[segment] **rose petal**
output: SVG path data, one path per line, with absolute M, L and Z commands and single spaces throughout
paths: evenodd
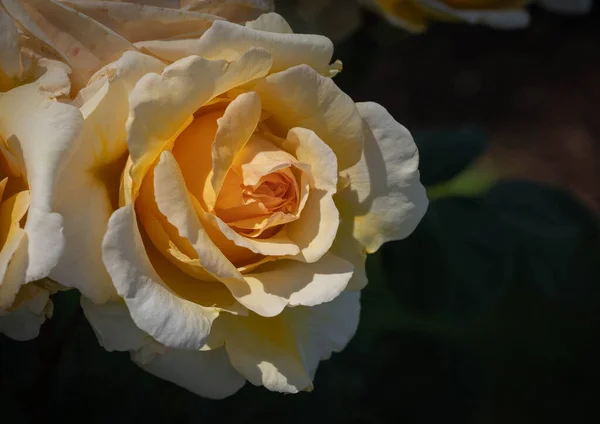
M 270 256 L 297 255 L 300 251 L 299 247 L 288 238 L 286 231 L 280 231 L 274 236 L 264 239 L 255 239 L 243 236 L 238 233 L 218 217 L 207 213 L 206 217 L 211 223 L 219 228 L 226 238 L 230 240 L 238 246 L 245 248 L 255 253 Z
M 280 169 L 287 168 L 291 165 L 297 163 L 297 159 L 259 134 L 255 134 L 250 139 L 243 150 L 240 150 L 235 158 L 235 162 L 236 168 L 241 168 L 241 173 L 243 180 L 243 184 L 247 186 L 254 186 L 259 183 L 260 179 Z
M 145 345 L 153 342 L 152 337 L 136 326 L 125 303 L 117 302 L 110 302 L 99 305 L 94 303 L 85 297 L 81 297 L 81 305 L 84 313 L 95 333 L 101 346 L 108 351 L 126 351 L 139 349 Z
M 201 222 L 195 213 L 196 209 L 188 196 L 185 184 L 173 156 L 166 150 L 161 155 L 161 159 L 155 169 L 155 189 L 156 201 L 159 208 L 172 225 L 178 229 L 180 236 L 188 239 L 198 254 L 201 265 L 216 278 L 221 281 L 228 287 L 232 294 L 241 304 L 257 313 L 270 316 L 279 313 L 289 301 L 266 292 L 255 277 L 245 278 L 239 272 L 215 245 L 204 229 Z M 315 265 L 316 269 L 303 268 L 309 274 L 297 280 L 293 280 L 295 271 L 290 272 L 286 279 L 299 290 L 313 281 L 318 281 L 319 276 L 314 271 L 319 267 Z M 331 280 L 344 286 L 350 278 L 351 272 L 346 268 L 342 271 L 333 268 L 329 271 L 328 278 L 332 278 L 332 274 L 339 273 L 339 279 Z
M 223 116 L 217 120 L 218 128 L 212 147 L 212 164 L 213 174 L 211 181 L 214 191 L 218 195 L 222 186 L 228 171 L 232 165 L 236 155 L 242 150 L 254 132 L 261 116 L 261 106 L 260 97 L 254 92 L 240 94 L 227 108 Z
M 329 74 L 329 66 L 333 53 L 333 44 L 328 38 L 318 35 L 312 35 L 281 33 L 261 31 L 224 21 L 217 21 L 197 40 L 185 40 L 157 41 L 137 43 L 138 47 L 167 60 L 174 61 L 190 55 L 198 55 L 207 59 L 216 60 L 236 61 L 253 48 L 261 48 L 269 51 L 273 59 L 273 65 L 270 72 L 278 72 L 302 64 L 308 65 L 320 73 Z
M 17 29 L 14 23 L 4 10 L 0 8 L 0 89 L 5 86 L 4 79 L 8 80 L 17 78 L 20 76 L 21 66 L 19 62 L 20 54 L 20 50 Z
M 314 186 L 309 193 L 308 199 L 298 220 L 287 225 L 288 237 L 299 246 L 301 251 L 296 259 L 308 262 L 314 262 L 320 259 L 330 248 L 335 238 L 339 224 L 339 214 L 332 197 L 337 188 L 337 174 L 336 157 L 332 150 L 312 131 L 302 128 L 294 128 L 289 131 L 287 139 L 283 144 L 285 148 L 290 150 L 300 161 L 309 165 Z
M 138 200 L 136 208 L 138 218 L 156 250 L 171 263 L 190 276 L 198 280 L 207 281 L 218 281 L 202 267 L 195 251 L 188 241 L 179 236 L 177 229 L 168 223 L 163 217 L 158 217 L 160 213 L 155 203 L 152 212 L 144 205 L 140 204 L 143 194 Z M 155 208 L 158 213 L 153 212 Z M 142 186 L 142 193 L 145 187 Z
M 233 284 L 243 282 L 243 278 L 236 268 L 215 245 L 208 235 L 198 217 L 190 199 L 181 172 L 173 155 L 169 151 L 165 151 L 161 154 L 159 163 L 155 166 L 154 175 L 155 199 L 160 211 L 166 218 L 178 231 L 180 236 L 188 240 L 193 248 L 197 253 L 201 265 L 213 276 L 226 284 Z
M 345 288 L 353 273 L 353 266 L 349 262 L 326 253 L 319 261 L 309 264 L 294 261 L 284 260 L 272 262 L 260 268 L 257 272 L 245 274 L 246 281 L 253 287 L 253 291 L 263 291 L 266 295 L 283 299 L 286 306 L 313 306 L 331 301 L 337 297 Z M 260 315 L 267 316 L 273 316 L 282 312 L 275 309 L 269 310 L 265 308 Z M 258 304 L 255 309 L 259 309 Z
M 314 187 L 320 190 L 323 190 L 330 194 L 334 194 L 337 189 L 338 171 L 336 155 L 329 146 L 322 141 L 314 132 L 305 128 L 292 128 L 288 133 L 287 139 L 283 143 L 284 149 L 291 152 L 299 162 L 309 164 Z
M 162 150 L 180 134 L 192 122 L 192 115 L 203 105 L 216 96 L 230 89 L 267 74 L 271 66 L 271 56 L 263 49 L 251 49 L 236 61 L 231 63 L 224 61 L 211 61 L 194 56 L 183 59 L 167 67 L 161 75 L 147 74 L 138 82 L 130 97 L 130 118 L 128 122 L 128 145 L 133 162 L 132 175 L 134 184 L 133 191 L 137 191 L 146 172 Z
M 101 246 L 107 224 L 111 214 L 117 207 L 118 191 L 127 150 L 125 126 L 128 114 L 128 96 L 136 83 L 146 72 L 159 72 L 165 67 L 160 61 L 137 52 L 126 52 L 119 60 L 103 68 L 95 77 L 95 83 L 80 92 L 79 101 L 83 103 L 80 109 L 84 117 L 84 122 L 76 153 L 72 156 L 56 186 L 56 209 L 65 219 L 63 232 L 66 242 L 65 253 L 51 274 L 52 278 L 69 287 L 77 288 L 87 297 L 98 303 L 103 303 L 118 296 L 103 264 Z
M 6 10 L 25 31 L 33 36 L 36 41 L 43 43 L 53 50 L 73 68 L 76 89 L 83 87 L 94 73 L 103 66 L 115 60 L 125 51 L 136 49 L 132 44 L 100 23 L 58 2 L 51 0 L 2 0 L 2 4 Z
M 49 297 L 49 292 L 32 284 L 23 287 L 27 294 L 27 299 L 20 303 L 17 308 L 6 315 L 0 317 L 0 332 L 10 338 L 19 341 L 25 341 L 34 339 L 39 335 L 40 327 L 45 321 L 47 316 L 51 315 L 52 303 Z
M 330 78 L 323 77 L 307 66 L 300 65 L 269 76 L 257 83 L 255 89 L 260 95 L 264 110 L 268 111 L 286 131 L 294 127 L 301 127 L 311 130 L 333 150 L 337 157 L 339 170 L 345 169 L 355 164 L 360 159 L 363 146 L 363 123 L 353 101 L 337 87 Z
M 145 245 L 148 256 L 153 267 L 161 279 L 169 289 L 179 297 L 200 305 L 213 308 L 218 311 L 225 311 L 232 314 L 239 315 L 248 315 L 247 309 L 237 302 L 225 285 L 215 280 L 211 281 L 203 281 L 183 272 L 177 268 L 162 255 L 150 244 L 146 243 Z
M 158 7 L 146 4 L 136 4 L 129 2 L 101 1 L 71 1 L 61 0 L 61 2 L 101 23 L 132 43 L 149 40 L 165 40 L 173 37 L 178 39 L 190 37 L 196 38 L 206 31 L 218 17 L 204 13 Z
M 216 349 L 208 351 L 201 351 L 174 349 L 167 349 L 164 353 L 155 355 L 151 361 L 144 364 L 138 358 L 140 354 L 134 353 L 131 358 L 144 370 L 162 379 L 169 381 L 190 391 L 200 396 L 212 399 L 222 399 L 234 394 L 245 384 L 245 380 L 231 365 L 225 349 Z
M 353 264 L 354 270 L 352 277 L 348 283 L 346 290 L 351 291 L 358 291 L 363 289 L 367 285 L 368 281 L 365 267 L 366 261 L 366 253 L 361 243 L 353 237 L 353 217 L 346 219 L 341 219 L 339 229 L 330 250 L 331 253 Z
M 216 15 L 222 17 L 231 22 L 242 23 L 252 19 L 256 19 L 262 13 L 273 11 L 275 7 L 274 0 L 207 0 L 180 0 L 180 6 L 186 10 L 192 10 Z
M 61 233 L 62 217 L 53 212 L 53 207 L 57 181 L 76 144 L 82 124 L 82 116 L 76 108 L 50 99 L 48 94 L 43 91 L 44 77 L 36 82 L 21 86 L 0 95 L 0 138 L 6 141 L 9 148 L 18 158 L 26 172 L 31 195 L 31 204 L 25 229 L 29 238 L 29 261 L 26 279 L 27 282 L 44 278 L 57 263 L 64 247 L 64 240 Z
M 353 267 L 349 262 L 328 254 L 317 262 L 310 264 L 295 261 L 285 260 L 273 261 L 262 266 L 255 271 L 244 274 L 245 281 L 250 290 L 247 294 L 235 297 L 240 303 L 260 316 L 271 317 L 281 314 L 287 306 L 306 305 L 317 305 L 332 300 L 343 291 L 352 275 Z
M 264 13 L 255 20 L 246 22 L 245 26 L 253 30 L 271 32 L 283 34 L 292 34 L 293 30 L 284 18 L 280 15 L 276 13 Z
M 21 219 L 25 216 L 29 207 L 30 200 L 28 191 L 22 191 L 7 199 L 2 201 L 0 208 L 0 311 L 10 308 L 21 286 L 25 284 L 26 272 L 28 264 L 28 240 L 27 233 L 21 228 L 20 223 Z
M 331 302 L 311 308 L 304 307 L 288 308 L 279 316 L 272 318 L 265 318 L 254 315 L 240 318 L 225 316 L 219 318 L 215 323 L 215 338 L 222 337 L 225 341 L 225 347 L 234 368 L 254 385 L 263 385 L 270 390 L 291 393 L 312 389 L 312 381 L 320 360 L 329 358 L 332 352 L 337 352 L 343 349 L 352 337 L 357 328 L 360 308 L 358 293 L 344 293 Z
M 103 259 L 106 267 L 120 296 L 124 298 L 133 320 L 138 327 L 166 346 L 187 349 L 198 349 L 203 346 L 210 331 L 211 323 L 219 313 L 212 308 L 207 308 L 180 298 L 169 291 L 154 270 L 146 254 L 145 249 L 136 221 L 133 206 L 129 205 L 119 209 L 111 216 L 103 245 Z
M 299 253 L 294 259 L 310 263 L 318 261 L 330 248 L 334 240 L 338 230 L 339 222 L 339 213 L 331 194 L 322 190 L 312 189 L 309 194 L 308 199 L 300 216 L 297 220 L 288 224 L 286 228 L 288 236 L 300 249 Z
M 219 349 L 208 352 L 203 352 L 192 350 L 168 349 L 160 345 L 149 335 L 136 326 L 125 304 L 119 303 L 109 303 L 101 305 L 97 305 L 82 297 L 82 306 L 86 317 L 92 326 L 101 345 L 108 351 L 132 351 L 132 359 L 142 368 L 158 377 L 174 383 L 202 396 L 214 398 L 222 398 L 234 393 L 246 382 L 231 366 L 224 349 Z M 147 360 L 148 354 L 147 350 L 158 351 L 158 354 L 151 354 L 151 359 Z
M 209 180 L 212 159 L 211 154 L 211 144 L 217 131 L 217 119 L 222 116 L 221 111 L 201 115 L 195 118 L 193 123 L 179 136 L 173 148 L 173 154 L 184 177 L 186 187 L 195 210 L 204 228 L 219 250 L 235 265 L 245 264 L 257 260 L 255 253 L 245 248 L 236 245 L 223 234 L 214 221 L 209 221 L 211 214 L 205 212 L 208 208 L 207 203 L 214 203 L 214 192 Z
M 30 70 L 30 77 L 38 77 L 37 83 L 40 89 L 50 97 L 61 98 L 67 102 L 69 101 L 68 97 L 71 90 L 71 82 L 70 77 L 72 72 L 69 66 L 62 62 L 45 58 L 40 58 Z
M 424 188 L 419 181 L 417 148 L 408 130 L 394 120 L 392 116 L 381 106 L 375 103 L 358 103 L 357 107 L 370 130 L 367 135 L 363 157 L 357 165 L 341 173 L 343 177 L 348 179 L 350 186 L 337 197 L 339 209 L 343 219 L 354 219 L 354 237 L 364 245 L 366 253 L 373 253 L 385 242 L 405 238 L 413 231 L 426 211 L 428 203 Z

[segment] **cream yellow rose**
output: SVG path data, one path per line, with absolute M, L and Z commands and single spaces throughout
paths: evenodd
M 57 98 L 64 97 L 70 90 L 68 70 L 63 64 L 38 58 L 35 53 L 25 48 L 23 36 L 6 13 L 0 7 L 0 149 L 0 332 L 18 340 L 27 340 L 36 337 L 43 322 L 52 312 L 48 285 L 43 280 L 58 261 L 63 250 L 62 217 L 53 210 L 55 183 L 71 151 L 82 124 L 81 115 L 76 108 L 58 102 Z
M 85 86 L 93 74 L 103 66 L 116 60 L 126 51 L 144 50 L 144 43 L 152 43 L 158 40 L 173 40 L 196 39 L 216 20 L 228 19 L 233 21 L 245 22 L 273 9 L 272 0 L 228 0 L 170 1 L 166 0 L 129 2 L 93 0 L 0 0 L 0 4 L 26 36 L 26 47 L 45 57 L 61 61 L 72 69 L 71 81 L 75 93 Z M 0 85 L 3 79 L 0 72 Z
M 394 120 L 383 107 L 373 103 L 354 103 L 331 79 L 342 66 L 332 62 L 333 44 L 326 37 L 294 34 L 280 15 L 266 14 L 244 26 L 218 20 L 199 39 L 165 40 L 148 48 L 152 55 L 130 51 L 97 72 L 75 98 L 85 122 L 76 149 L 55 189 L 57 209 L 65 218 L 66 251 L 50 278 L 81 291 L 85 313 L 105 349 L 130 351 L 134 360 L 146 370 L 206 397 L 224 397 L 238 390 L 246 380 L 283 393 L 310 389 L 319 361 L 344 348 L 359 324 L 359 291 L 366 285 L 365 256 L 387 241 L 403 238 L 412 232 L 427 208 L 425 192 L 419 181 L 417 150 L 408 131 Z
M 431 21 L 465 22 L 473 24 L 481 24 L 500 29 L 521 28 L 527 26 L 529 22 L 529 14 L 524 8 L 532 0 L 361 0 L 366 4 L 381 12 L 391 23 L 409 31 L 418 33 L 426 30 Z
M 359 0 L 364 4 L 383 14 L 391 23 L 409 31 L 419 33 L 425 31 L 432 21 L 464 22 L 472 24 L 481 24 L 500 29 L 515 29 L 524 27 L 529 24 L 530 18 L 526 6 L 532 3 L 536 3 L 550 11 L 567 14 L 577 14 L 590 12 L 594 0 L 453 0 Z

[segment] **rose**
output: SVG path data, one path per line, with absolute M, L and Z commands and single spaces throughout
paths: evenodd
M 206 24 L 218 17 L 225 19 L 231 22 L 242 23 L 258 18 L 262 13 L 274 11 L 274 0 L 136 0 L 129 2 L 124 2 L 109 0 L 90 1 L 84 0 L 57 0 L 62 3 L 88 16 L 113 30 L 131 42 L 175 38 L 180 39 L 195 35 L 206 29 Z
M 3 89 L 0 95 L 0 331 L 13 339 L 27 340 L 37 336 L 40 326 L 51 313 L 53 304 L 49 301 L 50 285 L 44 281 L 62 253 L 62 217 L 53 210 L 53 197 L 54 185 L 76 137 L 82 120 L 76 108 L 60 103 L 56 100 L 69 92 L 68 69 L 59 63 L 47 60 L 38 60 L 34 53 L 22 47 L 23 41 L 11 19 L 0 8 L 0 51 L 2 58 L 0 65 L 0 81 Z
M 144 49 L 144 43 L 152 44 L 158 40 L 196 38 L 207 29 L 214 20 L 229 19 L 242 22 L 255 18 L 262 12 L 272 10 L 273 4 L 268 0 L 229 0 L 189 2 L 184 0 L 180 5 L 178 1 L 137 2 L 70 0 L 0 0 L 1 4 L 27 36 L 27 41 L 36 52 L 41 52 L 46 57 L 62 61 L 73 69 L 72 84 L 75 91 L 85 86 L 90 77 L 101 67 L 117 59 L 124 51 Z M 161 6 L 181 7 L 181 10 Z
M 129 350 L 135 361 L 154 374 L 208 397 L 223 397 L 236 391 L 246 381 L 285 393 L 309 389 L 319 361 L 344 348 L 358 325 L 359 291 L 365 285 L 364 258 L 386 241 L 407 237 L 422 216 L 428 202 L 418 176 L 418 154 L 410 134 L 380 106 L 372 103 L 356 104 L 329 79 L 340 70 L 340 63 L 330 64 L 333 44 L 323 36 L 295 35 L 279 15 L 267 14 L 243 26 L 217 20 L 199 39 L 162 43 L 158 57 L 170 59 L 172 64 L 138 52 L 129 52 L 94 75 L 75 100 L 85 120 L 76 150 L 56 187 L 57 208 L 65 218 L 66 253 L 50 277 L 82 292 L 84 310 L 105 349 Z
M 174 39 L 179 40 L 196 38 L 211 26 L 213 21 L 221 19 L 242 24 L 274 9 L 273 0 L 214 0 L 189 1 L 185 0 L 163 1 L 138 1 L 126 2 L 114 1 L 58 0 L 64 5 L 84 14 L 98 23 L 105 26 L 139 48 L 143 49 L 145 44 L 153 41 Z
M 261 11 L 273 6 L 264 1 L 225 1 L 211 6 L 211 2 L 203 2 L 194 9 L 194 5 L 190 4 L 187 10 L 178 10 L 140 4 L 105 1 L 96 1 L 74 0 L 70 1 L 44 0 L 0 0 L 1 5 L 22 30 L 26 37 L 28 48 L 45 57 L 61 61 L 73 69 L 71 77 L 73 87 L 77 92 L 99 68 L 115 60 L 125 51 L 134 51 L 144 47 L 133 45 L 138 42 L 151 42 L 155 40 L 176 38 L 180 40 L 190 36 L 195 38 L 207 29 L 214 20 L 223 18 L 194 10 L 203 10 L 215 13 L 223 13 L 225 18 L 243 19 L 255 16 Z M 4 80 L 0 72 L 0 85 Z
M 410 0 L 406 1 L 400 0 L 361 0 L 367 5 L 372 7 L 383 14 L 391 23 L 409 31 L 418 33 L 423 32 L 428 28 L 430 21 L 435 20 L 455 22 L 465 22 L 473 24 L 483 24 L 495 28 L 504 29 L 519 28 L 529 25 L 529 14 L 523 7 L 532 0 Z
M 526 27 L 529 23 L 529 15 L 525 8 L 533 0 L 361 0 L 362 3 L 382 13 L 391 23 L 409 31 L 419 33 L 425 31 L 432 20 L 466 22 L 472 24 L 481 24 L 500 29 L 510 29 Z M 586 13 L 590 11 L 592 6 L 592 0 L 539 0 L 538 3 L 549 10 L 561 13 Z

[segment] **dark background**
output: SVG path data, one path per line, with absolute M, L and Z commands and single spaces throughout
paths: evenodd
M 364 291 L 360 329 L 348 348 L 320 366 L 314 392 L 285 396 L 247 385 L 237 394 L 223 401 L 205 400 L 139 370 L 125 353 L 108 353 L 99 347 L 80 310 L 76 292 L 55 295 L 55 316 L 44 325 L 38 340 L 17 343 L 0 336 L 0 419 L 1 423 L 80 421 L 88 423 L 149 422 L 187 423 L 210 422 L 439 423 L 599 423 L 600 327 L 600 17 L 597 5 L 591 16 L 563 17 L 533 8 L 531 27 L 517 31 L 496 31 L 478 26 L 435 24 L 425 35 L 413 36 L 391 27 L 373 14 L 362 12 L 362 28 L 337 45 L 336 56 L 344 62 L 344 69 L 335 82 L 357 101 L 378 101 L 412 131 L 421 153 L 421 176 L 433 200 L 419 228 L 406 240 L 387 244 L 368 260 L 370 284 Z

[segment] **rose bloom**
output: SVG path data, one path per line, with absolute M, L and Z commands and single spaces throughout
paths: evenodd
M 23 47 L 25 41 L 8 15 L 0 7 L 0 119 L 0 332 L 16 340 L 28 340 L 37 337 L 41 325 L 53 311 L 49 296 L 57 287 L 45 279 L 63 252 L 62 217 L 53 210 L 54 185 L 80 130 L 82 118 L 76 109 L 58 102 L 57 99 L 65 97 L 70 91 L 68 68 L 61 63 L 39 58 L 36 53 Z
M 529 13 L 523 8 L 532 0 L 361 0 L 378 11 L 391 23 L 411 32 L 419 33 L 426 31 L 431 21 L 464 22 L 475 24 L 483 24 L 494 28 L 503 29 L 521 28 L 527 26 L 529 22 Z
M 230 20 L 236 22 L 245 22 L 273 9 L 273 2 L 269 0 L 220 0 L 216 1 L 160 0 L 143 0 L 128 2 L 115 1 L 63 0 L 0 0 L 0 4 L 26 35 L 25 44 L 46 57 L 60 61 L 72 68 L 71 81 L 74 94 L 84 87 L 95 72 L 103 66 L 118 59 L 125 51 L 137 51 L 144 48 L 142 43 L 157 40 L 174 40 L 196 39 L 216 20 Z
M 85 313 L 105 349 L 130 351 L 135 362 L 150 372 L 206 397 L 220 398 L 236 392 L 247 380 L 272 390 L 291 393 L 310 389 L 319 362 L 345 347 L 358 326 L 360 291 L 366 284 L 365 257 L 387 241 L 404 238 L 413 231 L 428 206 L 425 191 L 419 181 L 417 149 L 409 132 L 376 103 L 354 103 L 330 78 L 341 70 L 340 62 L 330 64 L 333 53 L 332 41 L 322 36 L 293 34 L 287 22 L 277 14 L 266 14 L 244 26 L 217 19 L 199 38 L 155 40 L 128 52 L 93 75 L 73 102 L 83 116 L 83 129 L 54 190 L 54 204 L 64 219 L 65 251 L 50 277 L 66 286 L 80 289 Z
M 465 22 L 472 24 L 481 24 L 500 29 L 513 29 L 525 27 L 529 24 L 529 15 L 525 7 L 535 1 L 532 0 L 361 0 L 362 3 L 383 14 L 391 23 L 411 32 L 422 33 L 428 28 L 430 21 Z M 541 6 L 555 12 L 571 14 L 590 12 L 592 5 L 592 0 L 538 0 L 537 3 Z

